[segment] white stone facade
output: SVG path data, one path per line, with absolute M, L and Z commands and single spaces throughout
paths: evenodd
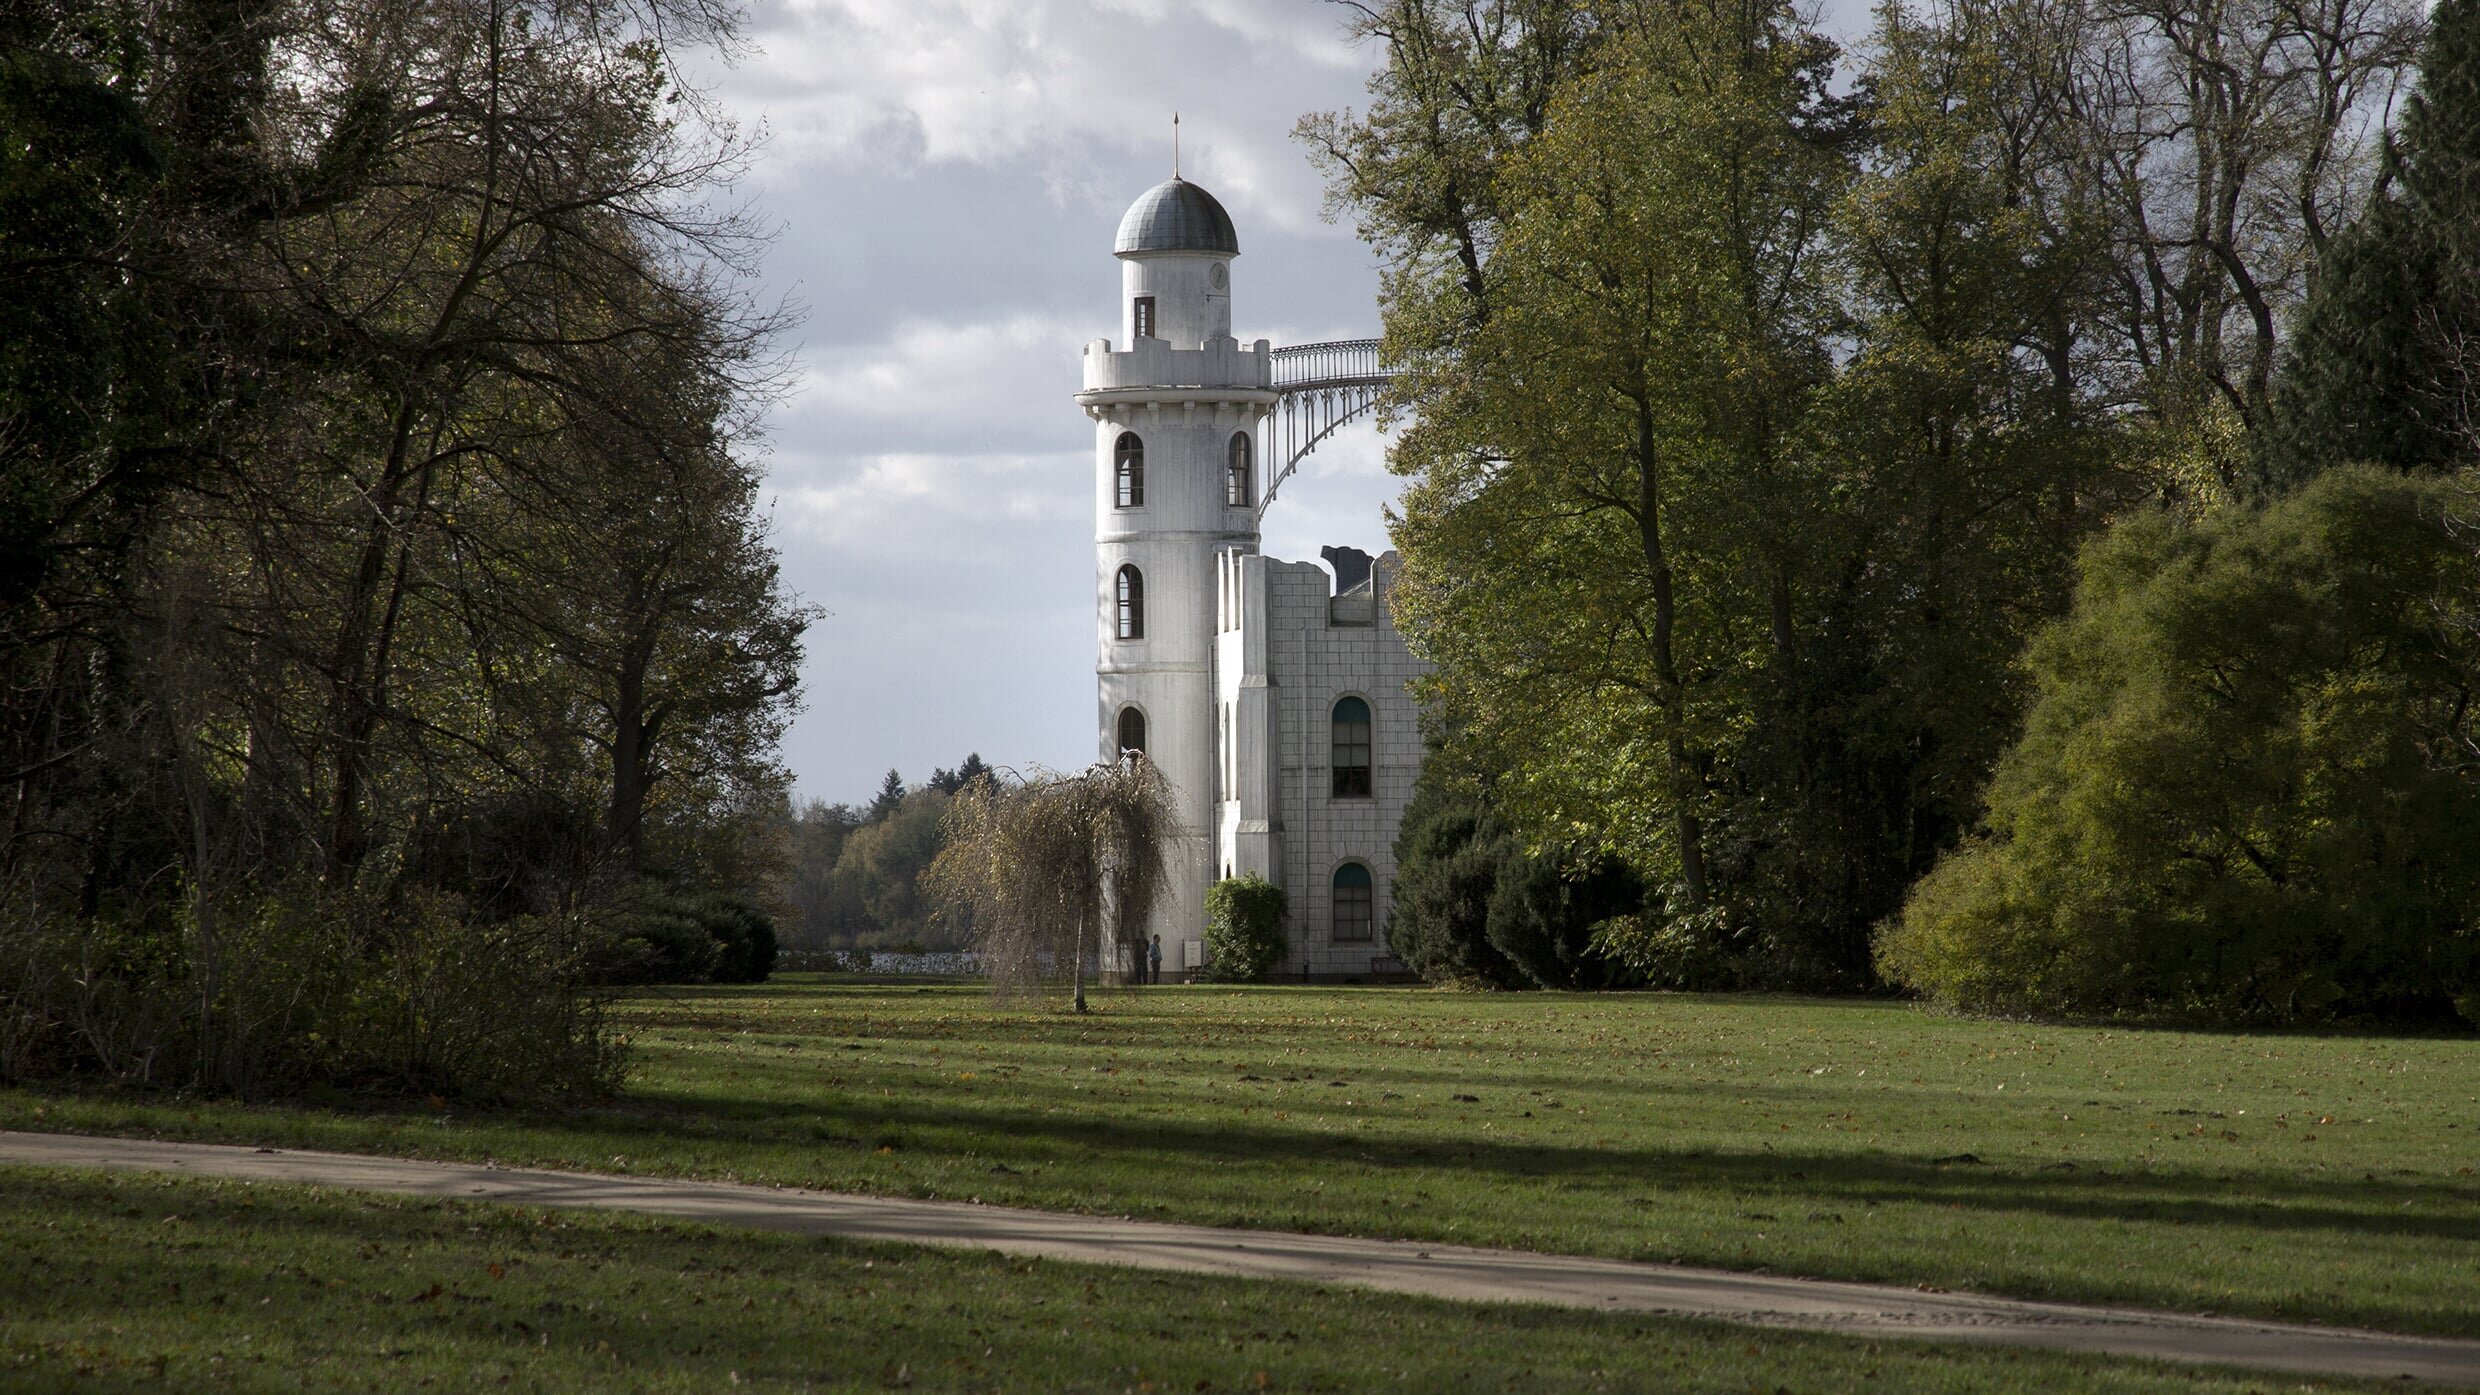
M 1219 571 L 1215 714 L 1225 764 L 1216 824 L 1217 874 L 1258 872 L 1287 890 L 1289 951 L 1279 973 L 1319 976 L 1363 976 L 1396 968 L 1383 939 L 1395 876 L 1394 843 L 1423 753 L 1411 683 L 1423 670 L 1392 625 L 1387 593 L 1398 562 L 1331 548 L 1345 577 L 1333 578 L 1318 564 L 1279 561 L 1235 550 L 1225 554 Z M 1349 698 L 1369 708 L 1368 780 L 1338 780 L 1335 708 Z M 1371 875 L 1371 905 L 1367 920 L 1337 914 L 1335 877 L 1348 864 L 1359 864 Z M 1369 566 L 1366 581 L 1337 590 L 1360 565 Z
M 1276 404 L 1268 341 L 1243 346 L 1230 335 L 1231 259 L 1238 251 L 1227 217 L 1205 192 L 1176 179 L 1141 198 L 1121 230 L 1123 349 L 1088 343 L 1079 403 L 1096 425 L 1097 736 L 1102 757 L 1115 758 L 1130 733 L 1172 784 L 1180 829 L 1165 851 L 1171 877 L 1150 929 L 1162 936 L 1165 973 L 1181 977 L 1202 966 L 1203 894 L 1217 876 L 1256 871 L 1287 891 L 1289 950 L 1278 974 L 1353 977 L 1394 969 L 1383 939 L 1394 879 L 1393 843 L 1423 750 L 1408 684 L 1421 671 L 1392 624 L 1387 602 L 1396 560 L 1329 548 L 1342 584 L 1317 565 L 1260 557 L 1257 506 L 1269 475 L 1259 428 Z M 1336 712 L 1350 698 L 1368 708 L 1367 741 Z M 1234 452 L 1245 452 L 1245 478 L 1234 482 Z

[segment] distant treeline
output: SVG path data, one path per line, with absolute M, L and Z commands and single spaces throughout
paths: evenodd
M 976 752 L 952 769 L 937 768 L 919 789 L 908 788 L 898 771 L 889 769 L 875 797 L 865 806 L 810 800 L 791 812 L 787 839 L 788 867 L 783 898 L 785 944 L 802 949 L 888 949 L 940 951 L 964 948 L 971 927 L 936 915 L 920 879 L 944 845 L 943 822 L 953 795 L 992 770 Z

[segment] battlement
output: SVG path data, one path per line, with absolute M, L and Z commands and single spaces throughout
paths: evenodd
M 1084 391 L 1088 393 L 1141 388 L 1237 388 L 1272 392 L 1273 379 L 1270 341 L 1261 339 L 1244 348 L 1235 338 L 1212 339 L 1195 349 L 1175 348 L 1168 340 L 1139 338 L 1126 350 L 1114 350 L 1107 339 L 1095 339 L 1084 348 Z

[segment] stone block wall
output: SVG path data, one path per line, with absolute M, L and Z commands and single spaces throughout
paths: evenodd
M 1233 573 L 1242 601 L 1217 656 L 1225 662 L 1217 685 L 1227 711 L 1246 698 L 1252 677 L 1238 661 L 1244 653 L 1262 665 L 1266 751 L 1240 750 L 1240 762 L 1263 761 L 1263 813 L 1236 797 L 1253 791 L 1243 779 L 1226 799 L 1218 850 L 1228 868 L 1247 871 L 1248 827 L 1271 828 L 1272 836 L 1259 842 L 1274 867 L 1266 873 L 1286 889 L 1290 908 L 1290 951 L 1279 973 L 1365 977 L 1391 957 L 1383 939 L 1395 874 L 1393 845 L 1422 756 L 1416 705 L 1408 686 L 1423 670 L 1391 623 L 1386 592 L 1398 564 L 1393 553 L 1376 560 L 1368 591 L 1335 596 L 1328 573 L 1318 565 L 1251 558 Z M 1370 795 L 1334 794 L 1331 709 L 1346 695 L 1362 698 L 1372 711 Z M 1346 862 L 1359 862 L 1371 872 L 1375 905 L 1369 934 L 1359 940 L 1339 936 L 1333 896 L 1334 872 Z M 1261 568 L 1262 590 L 1248 575 Z

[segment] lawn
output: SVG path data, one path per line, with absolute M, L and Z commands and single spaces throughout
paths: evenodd
M 208 1181 L 0 1169 L 0 1389 L 307 1391 L 449 1389 L 532 1391 L 904 1390 L 941 1391 L 1672 1390 L 1686 1392 L 2107 1392 L 2230 1395 L 2278 1390 L 2377 1392 L 2400 1384 L 2220 1374 L 2138 1363 L 1901 1342 L 1887 1343 L 1535 1308 L 1469 1305 L 1291 1285 L 1150 1274 L 974 1254 L 831 1242 L 672 1223 Z
M 1891 1003 L 1670 995 L 1478 995 L 1387 989 L 1163 989 L 1104 993 L 1091 1016 L 993 1000 L 975 988 L 795 979 L 756 987 L 665 991 L 625 1006 L 639 1072 L 625 1099 L 566 1112 L 367 1111 L 187 1104 L 131 1094 L 0 1092 L 0 1127 L 209 1139 L 752 1181 L 1270 1228 L 1408 1237 L 2467 1336 L 2480 1321 L 2480 1041 L 2345 1035 L 2245 1035 L 2019 1025 L 1941 1017 Z

